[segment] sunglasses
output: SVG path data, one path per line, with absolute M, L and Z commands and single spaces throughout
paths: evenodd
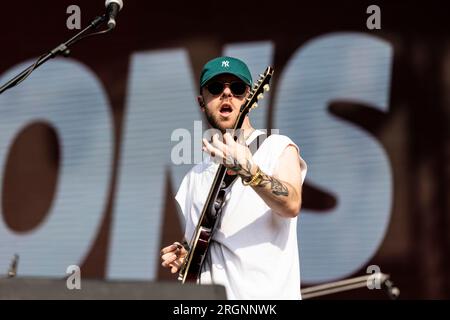
M 237 96 L 241 96 L 245 94 L 247 89 L 247 85 L 243 82 L 241 81 L 225 82 L 214 81 L 206 85 L 207 90 L 213 95 L 217 95 L 221 94 L 224 90 L 226 85 L 228 85 L 233 95 Z

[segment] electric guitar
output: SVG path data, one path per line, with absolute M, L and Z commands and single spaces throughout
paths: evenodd
M 205 258 L 207 254 L 210 242 L 215 228 L 220 218 L 221 208 L 215 205 L 218 194 L 226 173 L 227 168 L 222 163 L 218 168 L 209 193 L 189 246 L 189 250 L 181 267 L 179 273 L 178 278 L 182 283 L 189 282 L 196 282 L 200 275 Z M 274 71 L 272 67 L 268 67 L 265 71 L 254 84 L 245 102 L 241 107 L 235 124 L 233 128 L 234 133 L 241 128 L 246 115 L 248 114 L 250 110 L 256 108 L 258 100 L 263 99 L 263 93 L 269 90 L 269 83 Z

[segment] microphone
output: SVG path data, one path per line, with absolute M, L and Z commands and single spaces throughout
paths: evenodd
M 116 24 L 115 20 L 120 10 L 122 9 L 123 5 L 123 1 L 121 0 L 106 0 L 105 5 L 107 9 L 107 14 L 109 18 L 109 20 L 107 24 L 109 29 L 111 30 L 115 28 Z
M 10 267 L 8 271 L 8 277 L 10 278 L 15 277 L 17 273 L 17 269 L 19 257 L 17 254 L 15 254 L 11 263 Z

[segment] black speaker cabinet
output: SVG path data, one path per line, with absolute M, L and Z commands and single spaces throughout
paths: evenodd
M 23 278 L 4 278 L 0 280 L 0 299 L 5 300 L 18 299 L 31 300 L 29 299 L 44 300 L 52 299 L 59 300 L 69 300 L 73 299 L 80 300 L 161 300 L 226 300 L 226 296 L 225 287 L 218 285 L 208 285 L 182 284 L 175 282 L 156 282 L 134 281 L 111 281 L 87 279 L 81 280 L 81 289 L 69 289 L 65 279 Z

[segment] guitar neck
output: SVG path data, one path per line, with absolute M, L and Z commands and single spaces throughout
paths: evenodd
M 201 227 L 213 228 L 217 217 L 213 217 L 209 215 L 216 199 L 222 183 L 224 179 L 227 168 L 221 163 L 218 168 L 207 198 L 200 217 L 195 231 L 194 236 L 191 240 L 191 249 L 196 237 L 195 236 L 199 231 Z M 248 112 L 243 111 L 248 103 L 244 103 L 241 107 L 241 111 L 233 127 L 233 135 L 242 128 L 243 121 Z

